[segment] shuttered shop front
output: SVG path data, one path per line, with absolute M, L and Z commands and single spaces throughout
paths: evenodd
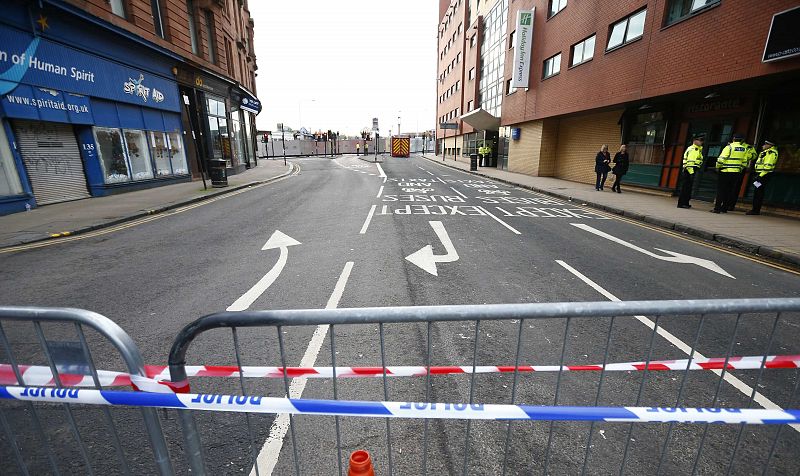
M 87 189 L 85 174 L 77 140 L 70 124 L 18 120 L 13 122 L 13 126 L 21 156 L 29 177 L 35 198 L 40 206 L 41 205 L 86 198 L 90 196 Z

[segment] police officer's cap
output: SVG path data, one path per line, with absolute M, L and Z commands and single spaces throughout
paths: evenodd
M 764 140 L 764 143 L 769 145 L 773 145 L 774 147 L 775 143 L 769 140 Z
M 705 134 L 703 133 L 697 133 L 696 135 L 695 133 L 692 137 L 693 140 L 704 140 L 705 138 Z
M 733 136 L 733 140 L 735 141 L 739 141 L 744 139 L 744 138 L 743 134 L 737 133 L 736 132 Z

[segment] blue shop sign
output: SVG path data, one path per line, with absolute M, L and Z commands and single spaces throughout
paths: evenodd
M 10 93 L 22 84 L 106 99 L 175 112 L 180 112 L 180 101 L 176 82 L 79 51 L 4 25 L 0 25 L 0 96 Z M 4 99 L 4 108 L 8 101 Z
M 7 117 L 54 122 L 63 122 L 75 124 L 93 124 L 94 120 L 89 98 L 86 96 L 43 88 L 39 88 L 26 85 L 20 85 L 13 91 L 4 96 L 0 102 L 0 106 Z
M 251 112 L 257 115 L 260 113 L 262 107 L 260 101 L 254 96 L 245 90 L 241 90 L 240 93 L 241 95 L 240 108 L 246 111 Z

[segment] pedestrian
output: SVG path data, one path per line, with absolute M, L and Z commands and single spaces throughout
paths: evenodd
M 596 161 L 595 170 L 597 178 L 596 179 L 596 190 L 599 191 L 603 190 L 608 173 L 611 169 L 609 165 L 611 160 L 607 145 L 603 144 L 596 156 Z
M 364 151 L 366 157 L 369 153 L 369 143 L 367 142 L 365 142 L 364 147 Z
M 755 176 L 753 181 L 754 193 L 752 207 L 750 211 L 746 212 L 747 215 L 759 215 L 765 193 L 765 189 L 771 179 L 774 170 L 778 159 L 778 151 L 773 142 L 769 140 L 765 140 L 762 146 L 762 151 L 759 155 L 755 163 Z
M 358 157 L 360 154 L 360 143 L 357 142 L 356 145 L 356 151 Z
M 734 211 L 737 202 L 739 197 L 739 192 L 741 189 L 744 177 L 744 172 L 750 168 L 758 154 L 755 148 L 751 145 L 745 142 L 742 142 L 746 149 L 744 161 L 742 167 L 742 171 L 736 174 L 733 186 L 731 188 L 731 192 L 727 206 L 727 211 Z
M 748 151 L 747 144 L 743 142 L 743 135 L 736 132 L 733 136 L 733 141 L 725 147 L 717 159 L 716 166 L 718 172 L 717 193 L 714 207 L 710 212 L 717 213 L 727 213 L 731 198 L 734 194 L 738 194 L 738 190 L 736 190 L 736 180 L 739 174 L 743 169 L 748 157 Z
M 681 179 L 681 187 L 677 207 L 689 209 L 691 206 L 690 202 L 694 178 L 697 169 L 703 165 L 704 161 L 702 152 L 705 134 L 695 134 L 692 136 L 693 142 L 686 150 L 683 156 Z
M 621 194 L 620 185 L 624 176 L 627 172 L 629 168 L 629 154 L 628 156 L 626 145 L 622 144 L 619 149 L 619 150 L 615 155 L 613 161 L 615 165 L 613 166 L 612 171 L 615 176 L 615 180 L 611 190 Z

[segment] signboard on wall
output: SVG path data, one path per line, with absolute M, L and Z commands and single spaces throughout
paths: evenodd
M 798 56 L 800 55 L 800 36 L 797 31 L 800 24 L 800 6 L 795 8 L 778 13 L 773 16 L 762 60 L 762 62 L 769 62 L 776 61 Z
M 525 88 L 529 87 L 530 66 L 532 46 L 533 22 L 535 9 L 531 10 L 518 10 L 517 15 L 514 51 L 514 59 L 512 69 L 513 76 L 512 78 L 511 87 L 518 88 Z

